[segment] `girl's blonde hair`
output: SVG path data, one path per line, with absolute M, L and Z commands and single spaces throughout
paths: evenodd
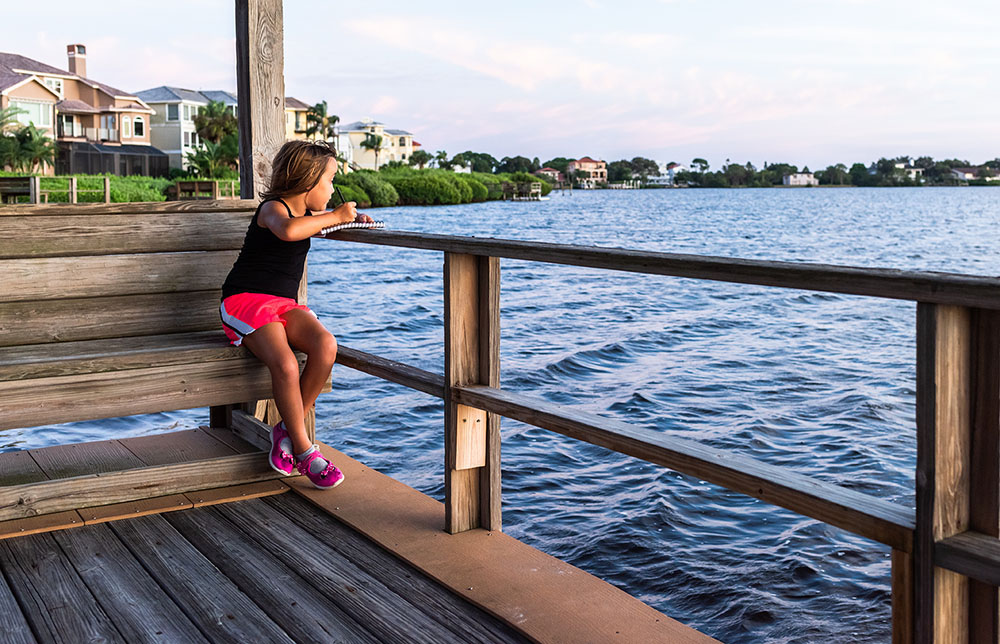
M 276 154 L 272 163 L 272 173 L 267 190 L 261 193 L 261 200 L 286 197 L 307 192 L 317 185 L 322 174 L 325 170 L 329 159 L 336 159 L 335 151 L 324 141 L 293 140 L 285 143 Z

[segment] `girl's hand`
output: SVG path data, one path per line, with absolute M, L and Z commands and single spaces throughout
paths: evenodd
M 356 206 L 356 202 L 352 201 L 348 201 L 334 209 L 339 215 L 344 216 L 346 222 L 355 221 L 357 216 Z
M 356 217 L 354 221 L 360 223 L 373 223 L 374 220 L 366 214 L 361 213 L 357 213 Z

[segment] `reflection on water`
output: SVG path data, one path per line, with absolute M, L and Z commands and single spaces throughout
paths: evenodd
M 914 305 L 910 303 L 502 260 L 502 387 L 742 454 L 912 507 L 913 501 L 914 435 Z M 727 642 L 886 641 L 890 635 L 889 550 L 878 544 L 686 476 L 513 421 L 503 421 L 504 531 L 611 582 L 674 617 Z M 1000 275 L 1000 240 L 996 234 L 1000 189 L 912 189 L 616 191 L 553 195 L 549 202 L 383 209 L 377 212 L 394 229 L 737 257 Z M 441 373 L 443 362 L 441 253 L 347 243 L 316 242 L 310 258 L 310 304 L 342 344 Z M 320 439 L 440 500 L 443 495 L 442 405 L 440 400 L 337 366 L 333 392 L 320 398 L 318 424 Z M 204 410 L 5 432 L 3 447 L 17 448 L 127 436 L 196 425 L 208 418 Z

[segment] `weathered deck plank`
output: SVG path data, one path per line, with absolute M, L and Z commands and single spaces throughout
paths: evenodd
M 0 573 L 0 631 L 3 635 L 6 642 L 10 644 L 36 644 L 37 642 L 14 596 L 3 575 Z
M 85 521 L 75 509 L 43 515 L 4 521 L 0 521 L 0 539 L 33 534 L 55 530 L 81 526 Z M 25 484 L 47 480 L 45 474 L 28 452 L 20 451 L 0 454 L 0 487 Z
M 57 532 L 52 535 L 102 608 L 128 642 L 208 642 L 202 634 L 143 568 L 107 525 L 98 525 Z
M 289 531 L 287 517 L 259 500 L 251 500 L 241 503 L 216 506 L 217 510 L 246 535 L 262 544 L 271 545 L 278 557 L 319 591 L 326 595 L 379 640 L 385 642 L 436 644 L 445 641 L 455 641 L 457 634 L 416 610 L 403 598 L 390 590 L 366 572 L 358 569 L 319 538 L 301 530 Z
M 77 572 L 62 554 L 61 550 L 51 534 L 42 534 L 0 541 L 0 564 L 22 609 L 27 620 L 40 642 L 75 644 L 79 642 L 126 642 L 108 616 L 101 608 Z
M 231 580 L 294 639 L 300 642 L 378 642 L 370 635 L 337 605 L 313 589 L 304 579 L 281 562 L 269 549 L 246 537 L 229 521 L 213 508 L 202 508 L 197 510 L 170 514 L 163 517 L 172 525 L 224 574 Z
M 443 624 L 462 625 L 465 629 L 462 633 L 462 642 L 527 642 L 523 635 L 439 585 L 327 514 L 315 511 L 315 507 L 294 494 L 265 500 L 264 502 L 281 512 L 292 522 L 313 535 L 326 535 L 325 542 L 357 566 L 364 568 L 369 574 Z
M 264 642 L 273 643 L 293 641 L 283 629 L 276 624 L 189 542 L 161 516 L 149 516 L 110 523 L 109 526 L 185 614 L 212 641 Z

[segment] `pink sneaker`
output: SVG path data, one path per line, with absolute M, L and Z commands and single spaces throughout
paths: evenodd
M 292 445 L 288 434 L 282 421 L 271 428 L 269 436 L 271 446 L 268 459 L 269 464 L 271 468 L 280 473 L 287 476 L 292 474 L 294 470 L 294 459 L 292 455 Z
M 325 461 L 318 448 L 314 446 L 306 455 L 303 460 L 297 462 L 296 467 L 300 473 L 308 478 L 316 488 L 323 489 L 330 489 L 340 484 L 345 478 L 342 472 L 329 461 L 325 467 L 320 468 L 321 463 L 317 463 L 315 467 L 311 467 L 317 458 L 321 458 Z

